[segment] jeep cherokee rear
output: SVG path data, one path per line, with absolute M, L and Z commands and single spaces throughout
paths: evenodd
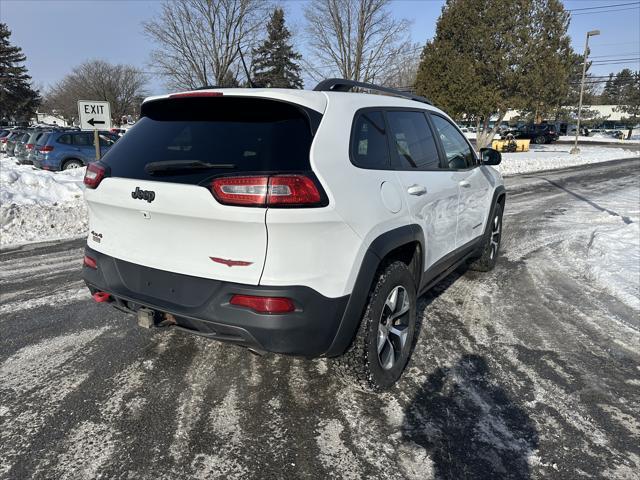
M 480 163 L 470 145 L 442 112 L 421 102 L 395 97 L 327 91 L 211 89 L 150 98 L 144 102 L 140 121 L 99 162 L 89 165 L 85 180 L 91 227 L 82 274 L 97 301 L 110 300 L 120 309 L 153 317 L 153 322 L 259 350 L 313 357 L 338 357 L 338 370 L 366 385 L 383 390 L 398 380 L 408 360 L 415 328 L 416 297 L 461 263 L 474 258 L 476 267 L 486 270 L 493 266 L 499 245 L 504 191 L 498 173 Z

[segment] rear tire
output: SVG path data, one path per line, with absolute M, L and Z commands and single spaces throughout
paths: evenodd
M 469 265 L 469 268 L 473 270 L 485 272 L 492 270 L 495 266 L 499 252 L 502 229 L 502 218 L 503 212 L 501 203 L 496 203 L 492 212 L 490 219 L 489 231 L 484 243 L 481 256 L 475 261 Z
M 367 306 L 354 340 L 352 344 L 344 355 L 335 359 L 334 365 L 337 373 L 350 383 L 365 391 L 380 391 L 388 389 L 396 383 L 404 370 L 409 358 L 414 340 L 416 319 L 416 287 L 413 277 L 406 264 L 396 260 L 382 268 L 369 295 Z
M 74 160 L 69 160 L 65 162 L 63 166 L 63 170 L 82 168 L 85 165 L 79 160 L 72 159 Z
M 535 137 L 534 142 L 535 143 L 539 145 L 544 144 L 548 143 L 547 142 L 545 137 L 541 135 L 542 136 L 539 136 Z

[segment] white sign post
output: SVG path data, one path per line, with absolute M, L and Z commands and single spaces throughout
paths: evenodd
M 109 102 L 103 101 L 78 100 L 78 107 L 80 126 L 81 130 L 94 130 L 94 141 L 96 149 L 96 160 L 100 160 L 100 151 L 98 129 L 108 130 L 112 128 L 111 121 L 111 112 Z

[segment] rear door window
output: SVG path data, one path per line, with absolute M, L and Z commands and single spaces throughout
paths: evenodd
M 390 164 L 389 149 L 383 113 L 380 111 L 368 110 L 359 113 L 356 118 L 353 129 L 351 143 L 351 155 L 352 163 L 360 168 L 373 169 L 390 169 Z
M 437 170 L 440 165 L 438 152 L 434 136 L 424 113 L 419 111 L 388 111 L 387 116 L 392 140 L 394 155 L 393 159 L 396 167 L 402 170 Z
M 94 137 L 93 133 L 77 133 L 79 134 L 74 134 L 72 139 L 73 145 L 81 147 L 88 147 L 93 146 L 93 137 Z
M 259 173 L 298 172 L 310 170 L 309 151 L 313 139 L 308 114 L 303 108 L 287 103 L 264 99 L 233 97 L 200 97 L 196 98 L 165 99 L 153 101 L 143 105 L 141 119 L 105 153 L 103 160 L 110 168 L 112 177 L 117 177 L 200 184 L 218 175 Z M 164 164 L 164 168 L 157 167 Z
M 57 142 L 61 144 L 66 144 L 68 145 L 72 143 L 71 140 L 71 135 L 69 134 L 63 134 L 65 135 L 61 135 L 58 139 Z

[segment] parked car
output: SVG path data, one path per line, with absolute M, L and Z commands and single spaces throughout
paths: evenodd
M 13 155 L 16 157 L 19 163 L 25 163 L 27 154 L 26 151 L 26 145 L 31 134 L 32 130 L 25 130 L 23 134 L 17 140 L 15 144 L 14 151 Z
M 6 138 L 5 147 L 5 151 L 6 155 L 10 156 L 14 156 L 15 149 L 17 141 L 24 135 L 25 131 L 22 129 L 16 129 L 11 132 Z
M 82 167 L 95 160 L 94 132 L 70 130 L 53 130 L 46 133 L 38 142 L 37 150 L 33 159 L 33 165 L 39 168 L 56 171 Z M 101 154 L 106 154 L 119 137 L 107 131 L 99 131 Z
M 11 133 L 11 130 L 7 129 L 0 129 L 0 152 L 4 152 L 6 140 L 7 136 Z
M 503 136 L 509 133 L 513 134 L 515 139 L 530 139 L 533 143 L 540 144 L 547 144 L 558 140 L 559 134 L 554 124 L 532 124 L 530 125 L 523 125 L 514 130 L 510 130 L 502 134 Z
M 450 117 L 421 97 L 360 82 L 334 79 L 321 82 L 314 90 L 244 89 L 201 90 L 149 98 L 141 105 L 141 119 L 100 161 L 89 164 L 84 179 L 90 231 L 84 258 L 83 276 L 94 299 L 136 314 L 140 326 L 166 326 L 242 345 L 259 352 L 267 351 L 311 357 L 336 357 L 335 369 L 365 388 L 386 389 L 399 379 L 415 342 L 417 298 L 463 263 L 485 272 L 495 265 L 501 237 L 505 190 L 500 174 L 490 166 L 500 163 L 500 152 L 483 148 L 479 155 Z M 394 96 L 344 92 L 352 87 L 383 91 Z
M 16 147 L 15 155 L 20 163 L 27 164 L 32 164 L 35 154 L 35 149 L 38 139 L 47 132 L 41 128 L 35 128 L 28 131 L 28 136 L 25 142 L 23 137 L 22 148 L 19 143 Z

